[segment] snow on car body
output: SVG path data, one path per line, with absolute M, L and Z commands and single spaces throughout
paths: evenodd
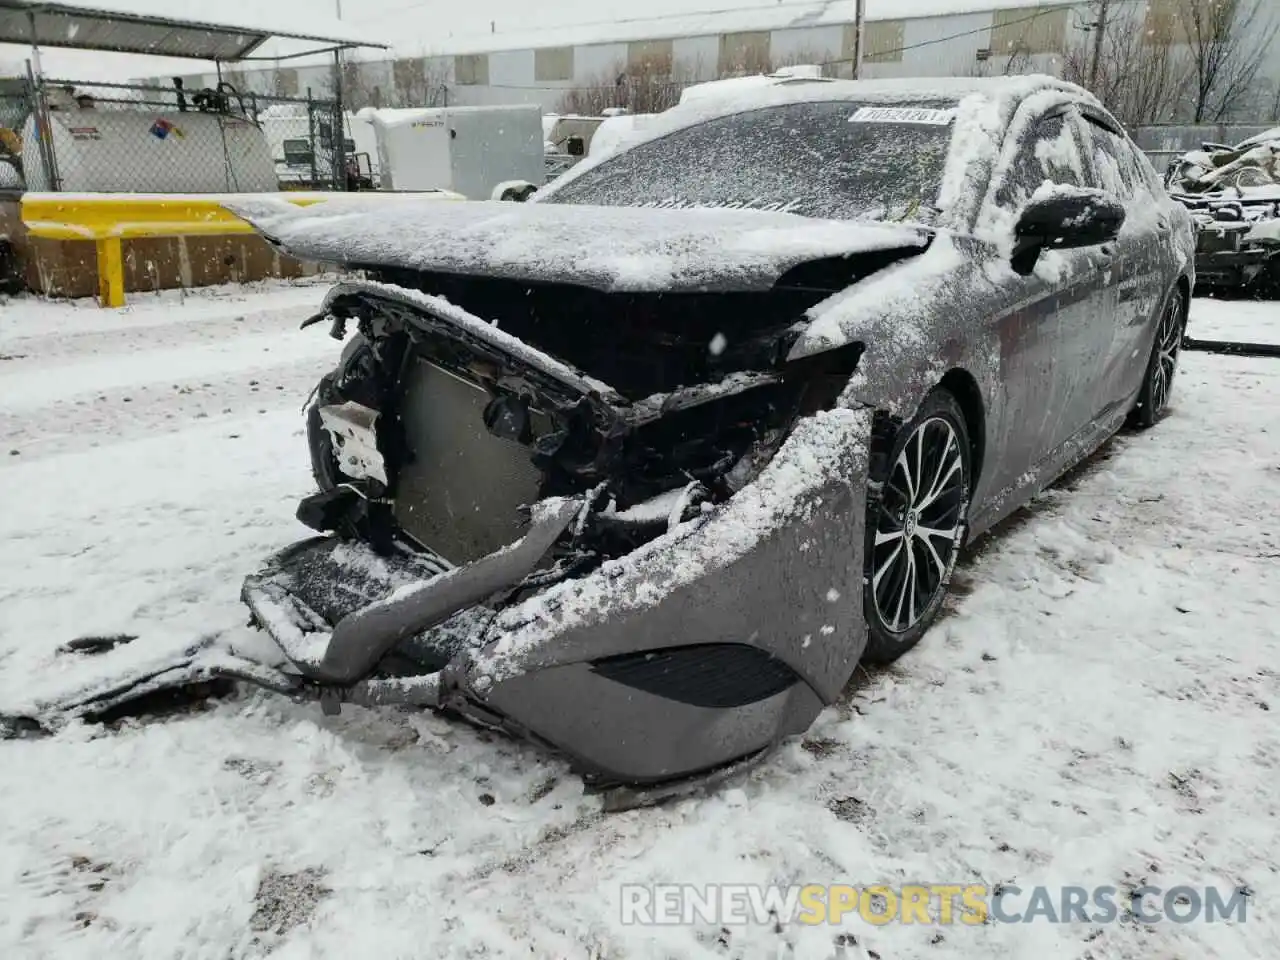
M 370 280 L 337 285 L 316 320 L 360 326 L 336 370 L 320 383 L 308 430 L 319 492 L 303 501 L 298 516 L 327 535 L 292 547 L 245 583 L 245 600 L 291 660 L 295 686 L 330 702 L 423 704 L 530 737 L 567 754 L 592 780 L 643 784 L 708 773 L 800 732 L 840 693 L 860 658 L 889 661 L 917 642 L 939 611 L 957 551 L 1106 439 L 1129 414 L 1152 423 L 1166 403 L 1192 278 L 1190 222 L 1116 124 L 1086 92 L 1046 77 L 933 83 L 789 81 L 688 103 L 659 116 L 623 151 L 588 158 L 527 204 L 471 203 L 397 212 L 352 204 L 300 213 L 267 202 L 230 205 L 286 252 L 365 270 Z

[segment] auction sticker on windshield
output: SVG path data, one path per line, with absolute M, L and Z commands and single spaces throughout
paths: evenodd
M 882 108 L 863 107 L 859 109 L 849 118 L 849 122 L 912 123 L 938 125 L 948 125 L 954 118 L 955 110 L 945 109 L 880 107 Z

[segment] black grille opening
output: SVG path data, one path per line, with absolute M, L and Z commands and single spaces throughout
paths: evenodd
M 785 664 L 760 649 L 742 644 L 708 644 L 664 649 L 599 659 L 591 664 L 593 672 L 623 685 L 674 701 L 703 708 L 735 708 L 763 700 L 783 692 L 799 681 L 798 676 Z

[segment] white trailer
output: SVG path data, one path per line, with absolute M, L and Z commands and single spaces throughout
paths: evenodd
M 540 185 L 544 178 L 544 144 L 541 113 L 537 105 L 376 110 L 370 113 L 377 136 L 381 188 L 395 191 L 452 190 L 471 199 L 489 199 L 497 185 L 516 180 Z

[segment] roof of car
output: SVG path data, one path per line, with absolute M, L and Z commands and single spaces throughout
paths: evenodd
M 735 109 L 750 109 L 756 99 L 761 106 L 788 100 L 850 100 L 881 103 L 937 101 L 957 101 L 963 97 L 975 95 L 994 100 L 1019 100 L 1037 92 L 1053 90 L 1089 98 L 1089 93 L 1079 86 L 1047 75 L 1020 75 L 976 78 L 911 78 L 862 80 L 777 76 L 738 78 L 698 85 L 691 89 L 707 91 L 705 95 L 690 99 L 702 103 L 713 99 L 710 95 L 721 89 L 725 95 L 714 99 Z

